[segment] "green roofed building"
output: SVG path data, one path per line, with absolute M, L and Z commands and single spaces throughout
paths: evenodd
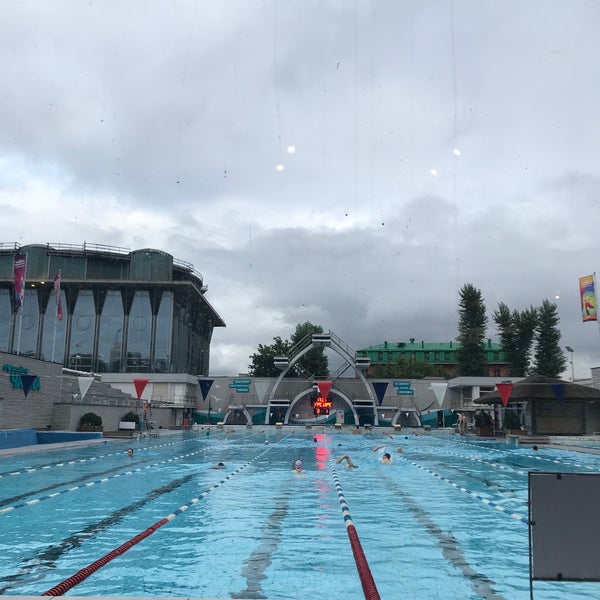
M 378 367 L 393 365 L 399 362 L 420 362 L 436 367 L 442 371 L 447 378 L 459 376 L 456 352 L 460 347 L 460 342 L 418 342 L 412 337 L 409 342 L 397 342 L 393 343 L 386 341 L 380 344 L 357 350 L 357 356 L 369 357 L 370 361 L 370 366 L 366 373 L 372 377 L 377 371 Z M 487 372 L 481 376 L 500 377 L 508 376 L 509 365 L 505 358 L 501 345 L 488 340 L 485 345 L 487 362 Z

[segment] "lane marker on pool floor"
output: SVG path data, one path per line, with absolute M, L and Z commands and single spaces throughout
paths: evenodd
M 366 600 L 379 600 L 380 596 L 375 583 L 355 527 L 350 514 L 349 508 L 342 490 L 338 475 L 334 466 L 332 466 L 332 472 L 344 521 L 354 557 Z
M 505 507 L 494 502 L 464 487 L 441 475 L 440 475 L 421 465 L 408 459 L 403 458 L 401 459 L 408 462 L 412 465 L 432 475 L 441 481 L 442 481 L 476 499 L 480 500 L 484 505 L 489 506 L 497 510 L 506 514 L 512 518 L 528 526 L 528 516 L 507 511 Z
M 216 490 L 237 474 L 248 467 L 254 462 L 267 453 L 277 444 L 286 439 L 290 434 L 282 438 L 272 446 L 268 447 L 252 459 L 236 469 L 221 480 L 211 486 L 206 490 L 148 528 L 127 541 L 121 545 L 47 591 L 41 594 L 43 596 L 61 596 L 117 557 L 122 555 L 134 546 L 174 519 L 204 498 L 212 491 Z

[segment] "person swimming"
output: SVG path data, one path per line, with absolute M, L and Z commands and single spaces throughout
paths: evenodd
M 302 467 L 302 461 L 300 460 L 296 460 L 293 467 L 292 472 L 299 473 L 304 472 L 304 470 Z
M 348 454 L 344 454 L 343 456 L 338 459 L 337 458 L 336 464 L 340 464 L 343 460 L 346 460 L 348 469 L 349 468 L 357 468 L 357 465 L 354 464 L 350 458 Z

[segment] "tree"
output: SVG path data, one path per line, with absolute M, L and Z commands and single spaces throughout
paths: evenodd
M 493 319 L 497 326 L 499 331 L 500 340 L 506 359 L 509 364 L 509 376 L 526 376 L 529 372 L 532 347 L 535 336 L 537 321 L 537 310 L 533 306 L 522 311 L 515 310 L 511 311 L 505 303 L 500 302 L 498 308 L 493 315 Z
M 278 336 L 273 338 L 274 343 L 271 345 L 265 345 L 259 344 L 257 352 L 250 356 L 252 362 L 249 366 L 249 375 L 256 377 L 277 377 L 281 373 L 280 369 L 275 366 L 274 360 L 276 356 L 286 356 L 289 349 L 289 342 L 283 340 Z
M 558 377 L 564 370 L 566 366 L 566 359 L 560 348 L 559 344 L 561 336 L 558 326 L 559 320 L 557 305 L 546 299 L 538 310 L 538 318 L 536 331 L 535 374 L 550 377 Z
M 311 342 L 307 336 L 317 333 L 323 333 L 323 327 L 307 322 L 297 325 L 295 331 L 290 340 L 283 340 L 278 336 L 273 339 L 274 344 L 268 345 L 259 344 L 256 352 L 250 356 L 252 362 L 249 366 L 249 375 L 256 377 L 278 377 L 281 371 L 275 364 L 274 360 L 276 356 L 286 356 L 291 359 L 294 352 L 294 346 L 304 341 L 308 346 Z M 322 377 L 328 377 L 328 359 L 323 348 L 312 348 L 295 363 L 294 367 L 299 366 L 297 370 L 293 368 L 288 371 L 286 377 L 292 377 L 302 373 L 310 373 L 311 376 Z
M 457 350 L 456 355 L 459 375 L 466 376 L 481 376 L 486 374 L 486 368 L 485 335 L 487 322 L 486 311 L 481 291 L 477 289 L 471 284 L 467 283 L 459 290 L 459 310 L 458 335 L 457 339 L 461 345 Z
M 404 379 L 423 379 L 427 377 L 438 377 L 449 378 L 449 374 L 441 367 L 425 362 L 401 357 L 393 364 L 389 364 L 375 365 L 369 375 L 369 378 Z
M 317 377 L 328 377 L 329 373 L 328 364 L 328 357 L 325 355 L 324 348 L 313 348 L 301 357 L 298 362 L 301 367 L 302 371 L 307 372 Z M 314 325 L 307 321 L 302 324 L 297 324 L 295 331 L 291 338 L 290 343 L 292 347 L 298 343 L 303 341 L 307 336 L 311 336 L 315 333 L 320 334 L 324 332 L 322 326 Z

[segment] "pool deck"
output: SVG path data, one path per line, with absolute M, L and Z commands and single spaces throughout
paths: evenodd
M 519 446 L 530 448 L 534 443 L 540 449 L 567 450 L 589 454 L 600 455 L 600 448 L 594 448 L 586 446 L 575 436 L 542 436 L 546 439 L 532 438 L 525 436 L 519 436 Z M 122 442 L 127 439 L 133 442 L 138 440 L 134 438 L 110 437 L 105 438 L 14 447 L 0 450 L 0 457 L 19 454 L 32 453 L 57 449 L 84 447 L 93 445 Z M 415 429 L 409 428 L 398 431 L 391 427 L 378 427 L 361 430 L 359 435 L 384 436 L 393 439 L 408 435 L 427 436 L 452 436 L 457 435 L 452 428 L 427 431 L 422 429 Z M 349 426 L 343 429 L 323 426 L 315 426 L 309 427 L 298 425 L 287 425 L 283 427 L 274 425 L 262 426 L 254 426 L 253 431 L 259 433 L 267 431 L 272 432 L 279 430 L 288 433 L 301 433 L 318 434 L 329 433 L 333 435 L 341 433 L 349 434 L 355 432 L 354 428 Z M 237 433 L 251 431 L 246 425 L 229 426 L 225 428 L 211 425 L 209 429 L 217 434 L 228 433 Z M 160 435 L 165 436 L 183 433 L 182 429 L 160 429 Z M 469 439 L 485 439 L 469 433 L 465 437 Z M 192 433 L 203 433 L 209 427 L 205 426 L 200 430 Z M 490 440 L 501 441 L 506 438 L 498 437 Z M 597 442 L 600 447 L 600 435 L 596 435 Z M 585 442 L 589 441 L 590 436 L 585 436 Z M 562 443 L 556 443 L 558 437 Z

